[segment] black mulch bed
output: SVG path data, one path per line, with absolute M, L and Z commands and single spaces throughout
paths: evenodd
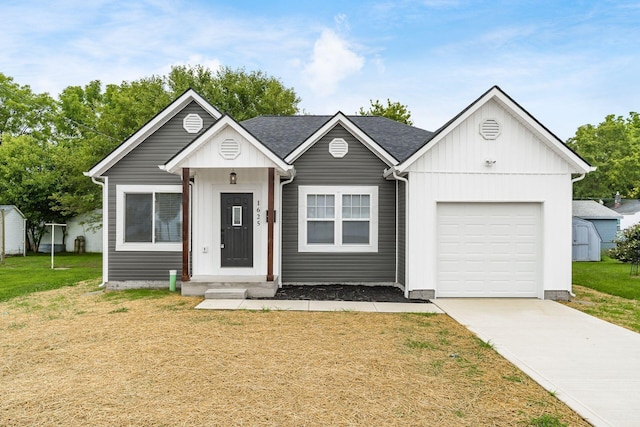
M 263 299 L 286 300 L 324 300 L 347 301 L 382 302 L 426 303 L 430 301 L 422 300 L 413 300 L 405 298 L 402 290 L 396 287 L 388 286 L 339 285 L 304 285 L 300 286 L 290 285 L 285 285 L 279 289 L 274 297 L 270 298 L 259 298 Z

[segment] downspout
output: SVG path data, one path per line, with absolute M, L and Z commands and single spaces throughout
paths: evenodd
M 585 172 L 577 177 L 571 180 L 571 182 L 572 184 L 576 182 L 580 181 L 585 178 L 586 174 Z M 575 298 L 576 295 L 571 291 L 569 291 L 570 296 Z
M 104 287 L 108 280 L 108 212 L 105 213 L 105 200 L 108 204 L 108 199 L 107 188 L 105 184 L 107 178 L 104 178 L 104 181 L 98 181 L 95 177 L 91 177 L 92 182 L 102 187 L 103 205 L 102 211 L 103 233 L 103 241 L 102 268 L 102 282 L 99 286 L 100 288 Z
M 409 232 L 408 234 L 409 226 L 409 183 L 408 179 L 397 175 L 397 171 L 394 167 L 392 177 L 398 181 L 403 181 L 405 184 L 405 281 L 404 285 L 405 289 L 405 297 L 408 298 L 409 294 L 408 277 L 406 265 L 407 254 L 407 250 L 406 250 L 409 246 Z M 397 282 L 398 270 L 398 264 L 396 261 L 396 280 Z M 398 240 L 398 231 L 396 226 L 396 235 Z M 398 246 L 396 242 L 396 247 Z
M 278 248 L 279 252 L 278 257 L 278 261 L 279 265 L 278 270 L 278 288 L 282 287 L 282 264 L 283 244 L 282 240 L 283 220 L 283 213 L 282 209 L 283 201 L 283 189 L 284 185 L 290 184 L 294 179 L 296 175 L 296 171 L 295 168 L 292 168 L 290 177 L 288 180 L 280 182 L 279 199 L 279 205 L 278 209 L 280 212 L 280 223 L 278 229 L 278 242 L 279 240 Z

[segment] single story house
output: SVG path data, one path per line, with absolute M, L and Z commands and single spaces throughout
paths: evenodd
M 85 174 L 103 187 L 104 255 L 103 277 L 107 288 L 168 286 L 168 270 L 176 269 L 183 295 L 204 294 L 209 288 L 260 281 L 275 287 L 284 284 L 388 284 L 402 287 L 408 298 L 425 299 L 444 297 L 522 297 L 566 299 L 571 291 L 571 183 L 594 169 L 496 85 L 433 133 L 376 116 L 350 116 L 339 112 L 332 116 L 262 116 L 239 122 L 217 110 L 192 89 L 183 94 Z
M 622 216 L 620 220 L 620 229 L 623 230 L 640 223 L 640 200 L 634 199 L 622 199 L 618 205 L 612 203 L 610 206 L 611 209 Z
M 593 223 L 597 232 L 601 239 L 601 250 L 607 250 L 615 247 L 614 239 L 620 230 L 620 222 L 622 215 L 595 201 L 591 200 L 574 200 L 572 203 L 572 213 L 573 217 L 579 218 Z M 574 243 L 577 237 L 574 236 Z
M 26 219 L 23 213 L 14 205 L 0 205 L 0 210 L 4 210 L 4 224 L 0 224 L 0 246 L 2 241 L 4 241 L 4 250 L 6 255 L 26 255 Z

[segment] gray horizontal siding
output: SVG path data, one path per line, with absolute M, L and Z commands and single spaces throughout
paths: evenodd
M 181 252 L 132 252 L 115 251 L 116 229 L 115 221 L 116 215 L 116 185 L 181 185 L 181 177 L 160 170 L 157 166 L 165 163 L 190 142 L 196 138 L 198 134 L 189 134 L 182 128 L 182 121 L 187 114 L 196 113 L 203 117 L 204 130 L 215 121 L 209 114 L 193 101 L 104 174 L 109 177 L 108 199 L 109 207 L 108 242 L 109 260 L 109 281 L 124 281 L 133 280 L 137 281 L 168 280 L 168 270 L 173 269 L 178 270 L 178 278 L 181 274 Z
M 282 277 L 284 282 L 336 283 L 359 282 L 395 282 L 396 240 L 395 225 L 396 203 L 395 182 L 382 179 L 382 174 L 387 165 L 383 162 L 342 127 L 338 125 L 300 157 L 295 163 L 296 177 L 292 183 L 283 187 L 283 258 Z M 298 252 L 298 188 L 302 185 L 377 185 L 379 202 L 378 221 L 378 253 L 320 253 Z M 329 142 L 335 138 L 343 138 L 349 143 L 348 153 L 344 158 L 338 159 L 329 154 Z

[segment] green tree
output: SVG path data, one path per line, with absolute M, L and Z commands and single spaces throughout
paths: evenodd
M 31 135 L 42 140 L 50 138 L 53 131 L 52 119 L 56 112 L 55 104 L 52 98 L 47 94 L 34 94 L 29 86 L 22 86 L 14 82 L 12 78 L 0 73 L 0 145 L 5 135 L 17 136 L 22 135 Z
M 596 171 L 590 173 L 582 180 L 574 184 L 574 198 L 612 198 L 618 190 L 624 198 L 635 198 L 640 197 L 640 134 L 640 116 L 633 111 L 628 118 L 611 115 L 607 116 L 603 122 L 596 126 L 588 124 L 577 129 L 575 136 L 567 140 L 567 145 L 575 151 L 593 166 L 597 167 Z
M 388 118 L 395 121 L 409 125 L 413 125 L 411 118 L 411 114 L 407 106 L 397 102 L 391 102 L 388 98 L 386 107 L 378 100 L 374 101 L 370 99 L 370 108 L 366 111 L 362 106 L 356 114 L 363 116 L 380 116 Z
M 292 88 L 286 88 L 281 81 L 260 71 L 254 71 L 248 72 L 241 68 L 235 70 L 228 67 L 223 67 L 214 72 L 207 68 L 200 65 L 194 66 L 176 66 L 172 68 L 165 81 L 173 98 L 179 95 L 189 88 L 192 88 L 223 113 L 228 113 L 235 119 L 239 121 L 262 115 L 292 115 L 297 113 L 300 99 Z
M 5 135 L 3 143 L 0 147 L 0 204 L 15 204 L 24 214 L 27 220 L 27 234 L 30 250 L 37 251 L 46 229 L 46 222 L 65 222 L 65 217 L 56 207 L 56 203 L 51 199 L 51 195 L 56 192 L 60 184 L 59 176 L 53 164 L 52 153 L 53 146 L 47 141 L 40 141 L 29 135 L 21 135 L 17 136 Z

